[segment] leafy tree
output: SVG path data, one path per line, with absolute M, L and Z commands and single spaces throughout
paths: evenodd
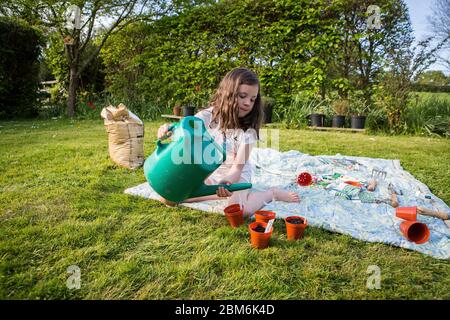
M 65 55 L 68 67 L 69 81 L 68 86 L 67 113 L 70 117 L 75 115 L 76 96 L 80 83 L 80 77 L 83 71 L 98 55 L 110 35 L 115 33 L 134 21 L 145 18 L 150 21 L 156 18 L 174 3 L 186 3 L 186 1 L 176 1 L 168 3 L 162 0 L 99 0 L 89 1 L 83 0 L 69 1 L 47 0 L 21 0 L 17 3 L 8 0 L 6 9 L 2 10 L 4 14 L 15 14 L 31 10 L 46 27 L 50 30 L 56 31 L 60 37 L 60 41 L 64 41 Z M 73 4 L 79 7 L 81 14 L 81 23 L 80 28 L 76 27 L 72 28 L 74 24 L 68 24 L 68 10 Z M 87 50 L 96 36 L 100 37 L 94 50 Z
M 442 86 L 450 86 L 450 77 L 448 77 L 441 71 L 430 70 L 425 72 L 424 72 L 416 76 L 416 83 L 423 85 Z
M 390 52 L 390 56 L 386 60 L 387 65 L 382 76 L 382 81 L 378 88 L 377 102 L 379 106 L 385 110 L 387 114 L 389 127 L 393 132 L 398 132 L 403 130 L 402 126 L 404 122 L 404 118 L 411 95 L 410 94 L 414 77 L 421 74 L 436 60 L 435 53 L 440 49 L 444 42 L 442 42 L 436 46 L 431 46 L 432 39 L 431 37 L 419 42 L 415 49 L 412 45 Z
M 265 94 L 275 96 L 279 104 L 289 104 L 292 94 L 301 90 L 318 91 L 325 80 L 327 64 L 326 56 L 330 49 L 337 50 L 339 40 L 334 31 L 335 22 L 332 16 L 333 7 L 329 7 L 328 1 L 311 1 L 230 0 L 200 5 L 173 16 L 167 16 L 146 27 L 135 27 L 123 30 L 125 35 L 110 39 L 103 57 L 111 75 L 126 55 L 127 76 L 122 78 L 117 74 L 108 79 L 114 79 L 111 85 L 118 88 L 136 70 L 136 88 L 142 92 L 145 100 L 157 101 L 161 104 L 177 100 L 202 106 L 213 92 L 223 75 L 234 67 L 243 66 L 253 69 L 259 74 Z
M 363 92 L 365 103 L 371 106 L 374 86 L 378 83 L 379 78 L 386 64 L 386 60 L 390 56 L 390 52 L 394 52 L 400 48 L 409 48 L 413 38 L 407 7 L 403 0 L 382 0 L 372 1 L 344 0 L 336 0 L 338 20 L 338 32 L 342 41 L 340 47 L 335 56 L 334 63 L 330 71 L 335 73 L 336 87 L 342 97 L 348 97 L 348 90 L 357 90 Z M 371 27 L 369 23 L 378 13 L 380 25 Z M 376 5 L 380 10 L 370 11 L 369 7 Z
M 450 48 L 450 0 L 435 0 L 432 7 L 432 16 L 428 17 L 428 20 L 432 30 L 434 33 L 437 40 L 445 42 L 442 48 L 444 50 L 438 54 L 438 59 L 450 73 L 450 58 L 449 54 Z

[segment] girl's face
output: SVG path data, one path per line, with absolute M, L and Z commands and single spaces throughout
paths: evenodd
M 249 85 L 243 84 L 238 87 L 238 93 L 237 102 L 239 110 L 238 118 L 239 117 L 240 118 L 244 117 L 252 111 L 258 93 L 259 87 L 258 85 Z

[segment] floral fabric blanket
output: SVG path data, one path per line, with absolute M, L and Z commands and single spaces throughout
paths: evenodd
M 307 218 L 309 225 L 348 235 L 358 239 L 370 242 L 380 242 L 420 252 L 441 259 L 450 259 L 450 229 L 441 219 L 417 214 L 417 220 L 426 224 L 430 231 L 429 241 L 422 244 L 416 244 L 406 239 L 400 231 L 400 224 L 403 220 L 396 217 L 395 210 L 390 204 L 390 185 L 396 193 L 400 207 L 422 206 L 432 210 L 442 211 L 450 213 L 450 209 L 445 202 L 432 194 L 427 186 L 416 179 L 401 167 L 399 160 L 392 160 L 338 155 L 332 156 L 314 156 L 296 151 L 281 152 L 268 148 L 255 148 L 250 157 L 252 172 L 252 191 L 265 190 L 271 187 L 277 187 L 296 192 L 301 196 L 300 203 L 290 203 L 274 200 L 262 209 L 276 212 L 276 219 L 283 219 L 292 215 L 299 215 Z M 219 200 L 182 204 L 184 206 L 204 211 L 222 214 L 227 201 Z M 126 189 L 125 193 L 152 199 L 158 198 L 156 193 L 146 182 L 137 186 Z M 297 181 L 301 172 L 310 173 L 313 182 L 307 186 L 300 186 Z M 373 172 L 377 182 L 376 189 L 372 192 L 367 190 Z

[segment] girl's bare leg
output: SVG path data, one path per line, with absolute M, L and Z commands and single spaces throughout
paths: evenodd
M 211 195 L 209 196 L 205 196 L 193 198 L 190 198 L 182 201 L 179 203 L 189 203 L 205 201 L 212 200 L 224 200 L 227 198 L 220 197 L 216 195 Z M 159 197 L 159 201 L 169 206 L 176 206 L 178 203 L 170 201 L 161 197 Z
M 233 194 L 229 199 L 228 204 L 233 204 L 242 202 L 244 207 L 244 216 L 248 217 L 256 211 L 259 210 L 267 204 L 274 200 L 289 202 L 299 202 L 300 199 L 297 193 L 285 191 L 281 189 L 276 188 L 272 188 L 266 191 L 258 192 L 251 192 L 251 193 L 247 190 L 235 192 Z
M 227 198 L 220 197 L 216 195 L 208 195 L 210 196 L 205 196 L 193 198 L 190 198 L 182 201 L 182 203 L 189 203 L 205 201 L 212 200 L 224 200 Z
M 225 200 L 225 198 L 217 196 L 216 194 L 213 195 L 192 198 L 191 198 L 181 201 L 181 203 L 191 203 L 204 201 L 213 200 Z M 178 203 L 170 201 L 161 197 L 159 197 L 159 201 L 169 206 L 176 206 Z M 215 182 L 209 179 L 205 179 L 205 184 L 210 185 L 214 183 Z
M 256 211 L 259 210 L 267 204 L 274 200 L 289 202 L 297 202 L 301 201 L 297 193 L 291 192 L 276 188 L 272 188 L 261 192 L 249 192 L 249 190 L 245 190 L 233 192 L 232 196 L 228 199 L 228 204 L 242 203 L 244 207 L 244 216 L 248 217 Z M 185 203 L 189 203 L 213 200 L 224 200 L 225 198 L 214 195 L 210 195 L 206 196 L 186 199 L 181 202 Z M 169 206 L 175 206 L 178 204 L 160 197 L 159 201 Z

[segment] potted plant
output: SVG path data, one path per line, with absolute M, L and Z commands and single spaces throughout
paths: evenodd
M 267 96 L 263 96 L 262 98 L 262 102 L 264 113 L 264 123 L 271 123 L 272 121 L 272 117 L 273 109 L 275 101 L 274 99 Z
M 180 116 L 181 114 L 181 101 L 177 100 L 175 103 L 174 107 L 173 108 L 173 114 L 176 116 Z
M 351 128 L 356 129 L 364 129 L 365 126 L 366 114 L 368 110 L 368 106 L 363 99 L 357 99 L 352 102 L 350 107 L 351 117 Z
M 326 104 L 325 106 L 322 102 L 312 109 L 312 112 L 314 113 L 310 114 L 310 115 L 311 126 L 322 127 L 326 126 L 325 125 L 325 117 L 328 112 L 327 108 Z
M 332 127 L 341 128 L 339 127 L 344 127 L 345 123 L 345 114 L 347 113 L 349 105 L 349 101 L 346 99 L 337 99 L 339 100 L 335 100 L 332 104 L 332 106 L 334 113 L 332 120 Z
M 269 220 L 275 219 L 276 215 L 275 212 L 271 211 L 262 210 L 254 211 L 255 221 L 258 221 L 268 223 Z
M 307 221 L 305 217 L 297 216 L 290 216 L 285 219 L 286 230 L 287 234 L 287 239 L 290 240 L 295 240 L 303 238 L 304 231 L 308 225 Z
M 233 228 L 237 228 L 238 227 L 244 223 L 243 210 L 240 205 L 241 204 L 233 204 L 228 206 L 223 210 L 228 221 Z
M 195 108 L 192 104 L 188 104 L 184 106 L 183 107 L 183 116 L 191 116 L 195 115 Z
M 268 224 L 264 222 L 258 221 L 256 221 L 249 224 L 248 227 L 250 234 L 252 248 L 253 247 L 257 249 L 263 249 L 268 247 L 269 246 L 269 242 L 273 231 L 273 227 L 270 227 L 269 233 L 268 231 L 266 234 L 265 230 Z

